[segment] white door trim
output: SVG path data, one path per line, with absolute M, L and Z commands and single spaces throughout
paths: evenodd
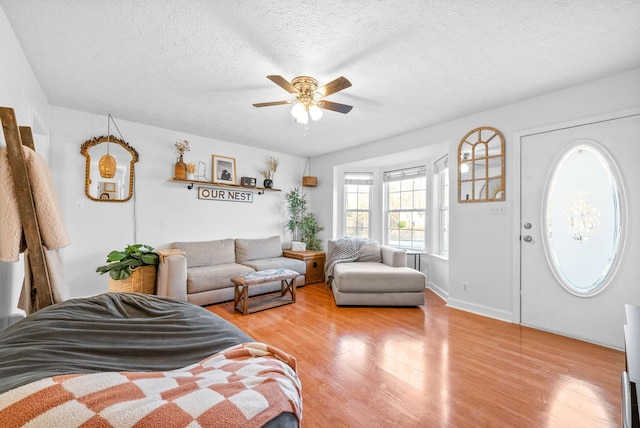
M 513 268 L 512 277 L 512 323 L 521 324 L 521 252 L 520 239 L 521 227 L 520 223 L 521 217 L 521 161 L 521 153 L 522 139 L 528 136 L 607 121 L 640 114 L 640 107 L 636 108 L 580 119 L 514 132 L 512 141 L 514 142 L 513 147 L 507 147 L 507 151 L 511 149 L 513 152 L 511 167 L 508 169 L 513 179 L 512 183 L 513 195 L 513 214 L 512 235 L 515 240 L 512 263 Z

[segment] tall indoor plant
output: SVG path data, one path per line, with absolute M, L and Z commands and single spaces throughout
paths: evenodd
M 321 250 L 321 241 L 316 234 L 325 229 L 319 225 L 316 214 L 308 211 L 307 202 L 307 195 L 301 192 L 299 188 L 294 188 L 285 194 L 285 198 L 287 202 L 287 206 L 289 213 L 289 219 L 287 223 L 287 229 L 292 232 L 293 237 L 293 241 L 299 241 L 305 243 L 307 250 Z

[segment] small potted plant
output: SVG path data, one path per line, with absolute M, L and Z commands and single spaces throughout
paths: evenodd
M 110 276 L 110 291 L 144 292 L 152 295 L 155 291 L 156 267 L 159 262 L 159 257 L 157 253 L 153 252 L 154 248 L 145 244 L 127 245 L 123 251 L 112 250 L 107 256 L 107 260 L 108 264 L 97 267 L 96 272 L 103 274 L 108 272 Z
M 266 168 L 260 168 L 259 171 L 261 175 L 262 175 L 264 179 L 264 184 L 263 182 L 265 188 L 273 188 L 273 178 L 278 167 L 279 162 L 277 158 L 270 157 L 268 161 L 266 162 L 267 166 Z

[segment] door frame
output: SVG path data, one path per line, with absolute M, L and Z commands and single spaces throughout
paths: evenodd
M 521 247 L 520 242 L 521 224 L 521 212 L 522 196 L 521 189 L 522 139 L 528 136 L 556 131 L 588 125 L 615 119 L 619 119 L 640 114 L 640 107 L 623 110 L 615 112 L 568 121 L 520 131 L 514 132 L 513 137 L 513 155 L 511 165 L 509 172 L 512 177 L 513 181 L 512 189 L 514 189 L 513 200 L 512 236 L 516 241 L 514 248 L 512 262 L 513 269 L 512 276 L 512 323 L 521 324 Z

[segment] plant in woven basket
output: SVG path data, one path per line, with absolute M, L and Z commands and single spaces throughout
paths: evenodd
M 158 254 L 154 253 L 154 248 L 145 244 L 135 244 L 126 246 L 124 251 L 111 251 L 107 256 L 107 260 L 108 264 L 97 268 L 96 272 L 103 274 L 109 272 L 110 277 L 115 280 L 123 280 L 128 278 L 131 274 L 133 269 L 142 266 L 151 265 L 156 266 L 159 262 L 159 258 Z

